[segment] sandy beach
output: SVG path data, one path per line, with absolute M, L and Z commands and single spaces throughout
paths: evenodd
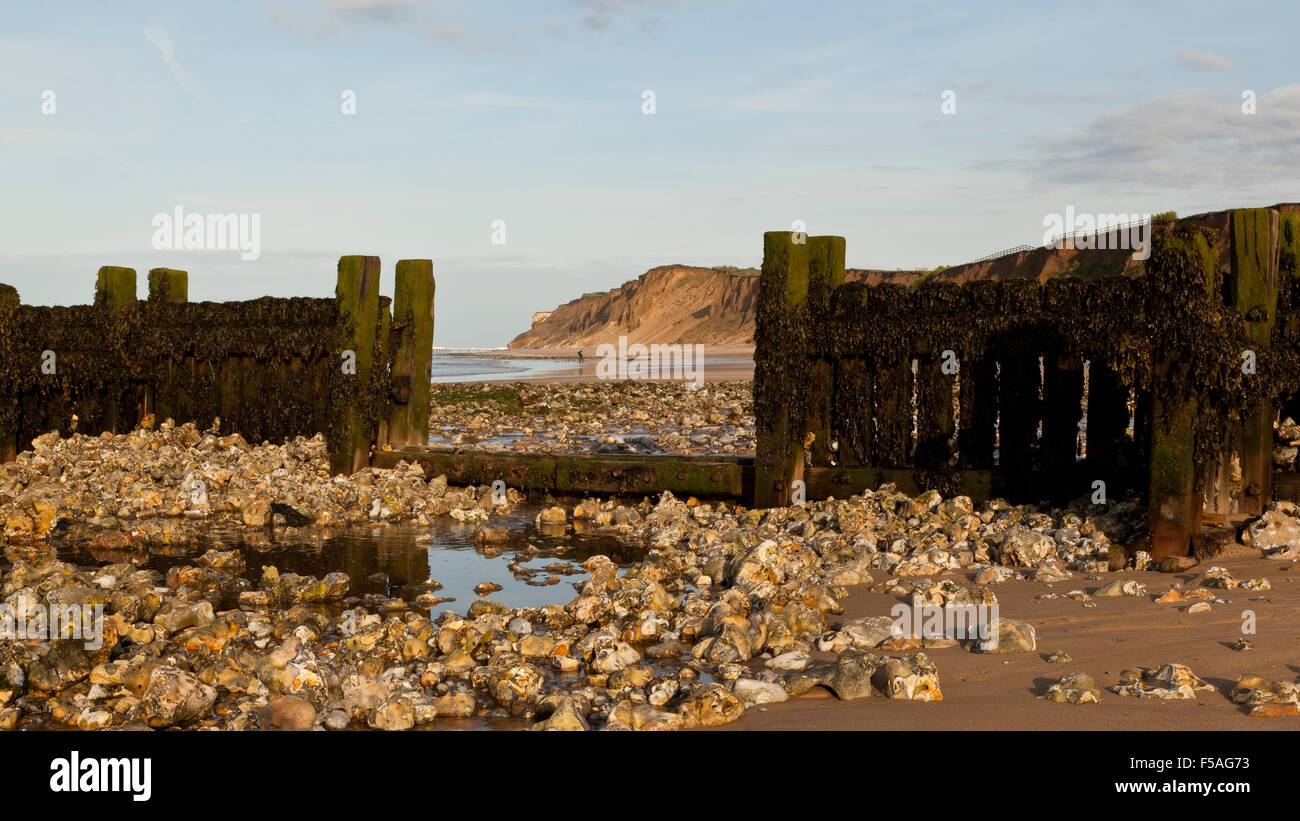
M 719 729 L 735 730 L 1297 730 L 1300 718 L 1253 718 L 1226 693 L 1242 675 L 1255 674 L 1279 680 L 1293 681 L 1300 669 L 1295 650 L 1300 633 L 1300 586 L 1289 576 L 1297 570 L 1292 564 L 1259 558 L 1257 551 L 1240 548 L 1181 574 L 1127 571 L 1090 582 L 1079 577 L 1049 587 L 1033 581 L 1010 581 L 996 586 L 1003 617 L 1032 621 L 1038 632 L 1038 652 L 1008 655 L 979 655 L 957 648 L 929 651 L 942 679 L 942 702 L 921 702 L 872 699 L 841 701 L 820 686 L 787 702 L 746 711 L 738 720 Z M 1271 591 L 1219 591 L 1226 604 L 1213 606 L 1211 613 L 1187 614 L 1185 604 L 1155 604 L 1154 596 L 1098 598 L 1094 609 L 1068 598 L 1034 601 L 1041 594 L 1081 589 L 1090 593 L 1116 578 L 1139 580 L 1156 596 L 1175 583 L 1186 584 L 1210 566 L 1222 566 L 1238 578 L 1266 577 L 1274 584 Z M 1168 662 L 1183 663 L 1218 690 L 1198 692 L 1194 702 L 1120 696 L 1104 688 L 1118 683 L 1121 669 L 1154 666 Z M 1035 697 L 1064 674 L 1079 671 L 1090 673 L 1102 689 L 1098 704 L 1059 704 Z M 842 619 L 885 614 L 903 598 L 851 588 Z M 1229 646 L 1242 636 L 1243 610 L 1256 612 L 1258 633 L 1249 637 L 1255 649 L 1236 651 Z M 1074 660 L 1068 664 L 1050 664 L 1046 659 L 1055 650 L 1063 650 Z M 944 576 L 970 584 L 967 574 Z M 833 661 L 834 654 L 816 653 L 813 657 Z

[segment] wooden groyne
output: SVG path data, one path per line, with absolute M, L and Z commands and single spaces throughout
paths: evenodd
M 374 447 L 427 442 L 435 285 L 430 260 L 398 261 L 394 298 L 379 295 L 380 258 L 348 255 L 339 260 L 335 298 L 265 298 L 236 302 L 189 302 L 187 272 L 160 268 L 149 271 L 147 300 L 137 298 L 137 274 L 132 268 L 101 267 L 92 305 L 45 307 L 22 305 L 14 287 L 0 284 L 0 460 L 10 460 L 35 437 L 52 430 L 81 433 L 127 432 L 148 416 L 208 426 L 219 416 L 221 434 L 237 432 L 253 443 L 324 433 L 329 441 L 331 469 L 347 474 L 368 463 Z
M 912 287 L 844 283 L 844 238 L 804 236 L 787 231 L 765 233 L 756 333 L 755 406 L 757 423 L 756 506 L 788 505 L 794 493 L 845 496 L 891 479 L 911 479 L 902 485 L 1024 501 L 1063 500 L 1087 494 L 1103 500 L 1134 489 L 1149 499 L 1153 556 L 1185 555 L 1204 515 L 1257 514 L 1271 496 L 1272 423 L 1280 404 L 1294 402 L 1300 369 L 1300 317 L 1295 282 L 1300 244 L 1300 205 L 1281 205 L 1154 221 L 1150 256 L 1135 275 L 988 280 L 963 283 L 927 281 Z M 1235 456 L 1242 476 L 1235 494 L 1230 475 Z

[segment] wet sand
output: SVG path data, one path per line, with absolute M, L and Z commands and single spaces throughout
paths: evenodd
M 790 701 L 746 710 L 741 719 L 717 729 L 738 730 L 1300 730 L 1300 717 L 1251 718 L 1246 707 L 1232 703 L 1226 694 L 1241 675 L 1252 674 L 1293 682 L 1300 673 L 1300 581 L 1300 569 L 1290 562 L 1261 559 L 1256 551 L 1240 548 L 1179 574 L 1129 571 L 1107 574 L 1098 582 L 1079 575 L 1050 587 L 1030 580 L 994 585 L 1002 617 L 1031 621 L 1037 630 L 1037 653 L 974 654 L 958 647 L 927 651 L 937 667 L 944 701 L 927 703 L 877 698 L 841 701 L 821 686 Z M 1153 666 L 1181 662 L 1219 691 L 1198 691 L 1195 701 L 1170 701 L 1122 696 L 1108 691 L 1125 668 Z M 1210 613 L 1186 614 L 1187 604 L 1157 604 L 1152 600 L 1177 582 L 1184 586 L 1210 566 L 1225 566 L 1236 579 L 1268 578 L 1272 591 L 1216 590 L 1226 604 L 1213 604 Z M 1088 672 L 1101 688 L 1100 704 L 1055 704 L 1035 696 L 1069 672 Z M 1095 599 L 1095 609 L 1068 598 L 1037 602 L 1032 599 L 1046 592 L 1065 593 L 1079 588 L 1090 594 L 1114 579 L 1136 579 L 1145 584 L 1151 596 Z M 888 614 L 891 607 L 905 598 L 851 588 L 842 619 Z M 1235 651 L 1228 646 L 1243 635 L 1241 613 L 1249 608 L 1257 613 L 1257 634 L 1244 636 L 1256 646 L 1250 651 Z M 1055 650 L 1063 650 L 1074 660 L 1068 664 L 1050 664 L 1045 660 Z M 833 660 L 834 654 L 816 652 L 814 659 Z M 971 583 L 969 574 L 947 574 Z

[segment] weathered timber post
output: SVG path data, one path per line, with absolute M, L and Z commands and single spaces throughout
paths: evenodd
M 755 507 L 762 508 L 790 505 L 792 483 L 803 478 L 803 444 L 798 438 L 802 422 L 801 381 L 806 374 L 807 352 L 803 336 L 806 331 L 803 321 L 809 285 L 809 249 L 806 236 L 789 231 L 764 233 L 764 254 L 757 305 L 754 393 L 757 430 L 755 468 Z
M 188 275 L 186 271 L 164 268 L 150 269 L 148 276 L 148 301 L 165 303 L 182 304 L 188 302 Z
M 910 351 L 897 351 L 886 359 L 877 361 L 874 394 L 876 399 L 877 425 L 876 467 L 895 468 L 909 466 L 912 449 L 913 408 L 912 355 Z
M 843 237 L 829 236 L 808 237 L 808 306 L 813 322 L 811 344 L 818 344 L 822 323 L 828 321 L 835 290 L 845 282 L 845 241 Z M 813 466 L 828 466 L 833 455 L 829 448 L 832 434 L 831 423 L 834 382 L 834 362 L 825 356 L 811 355 L 804 383 L 806 414 L 805 430 L 800 437 L 810 432 L 814 437 L 811 447 Z M 810 354 L 825 353 L 811 350 Z
M 17 369 L 22 366 L 15 358 L 14 353 L 17 349 L 18 326 L 17 315 L 21 300 L 16 289 L 10 285 L 0 284 L 0 463 L 12 461 L 16 458 L 21 396 L 18 389 L 19 383 Z M 28 362 L 30 368 L 36 366 Z
M 1143 402 L 1149 402 L 1149 419 L 1139 426 L 1148 440 L 1149 487 L 1148 491 L 1151 555 L 1157 561 L 1169 556 L 1185 556 L 1190 552 L 1192 536 L 1200 530 L 1202 503 L 1200 485 L 1202 478 L 1196 471 L 1196 427 L 1199 401 L 1195 395 L 1170 395 L 1171 376 L 1186 365 L 1180 350 L 1161 347 L 1159 340 L 1152 352 L 1152 390 L 1150 396 L 1140 398 L 1138 420 L 1145 416 Z M 1207 297 L 1217 292 L 1216 257 L 1203 232 L 1176 235 L 1174 226 L 1162 230 L 1163 237 L 1153 238 L 1154 251 L 1147 265 L 1147 276 L 1153 278 L 1157 301 L 1146 307 L 1153 312 L 1176 309 L 1167 303 Z
M 1117 497 L 1123 483 L 1127 487 L 1133 465 L 1127 463 L 1135 450 L 1127 436 L 1130 414 L 1128 406 L 1129 390 L 1124 386 L 1115 370 L 1098 356 L 1089 359 L 1088 374 L 1086 449 L 1085 458 L 1089 475 L 1089 482 L 1103 481 L 1108 498 Z
M 1030 449 L 1036 438 L 1040 415 L 1039 389 L 1040 383 L 1040 370 L 1038 356 L 1032 352 L 1016 351 L 1003 356 L 1000 363 L 998 449 L 999 467 L 1005 475 L 1008 485 L 1018 496 L 1030 488 L 1029 472 L 1033 466 Z
M 990 470 L 994 467 L 994 451 L 996 434 L 998 385 L 997 364 L 995 360 L 986 356 L 968 357 L 961 359 L 959 377 L 960 425 L 958 432 L 958 443 L 960 462 L 965 469 Z
M 374 353 L 375 368 L 372 378 L 371 392 L 375 403 L 371 413 L 375 421 L 376 431 L 372 442 L 376 445 L 388 442 L 389 415 L 393 404 L 391 377 L 391 371 L 393 364 L 390 354 L 392 327 L 392 300 L 384 295 L 379 297 L 379 325 Z
M 1269 346 L 1276 319 L 1278 295 L 1278 214 L 1269 208 L 1235 210 L 1231 212 L 1231 303 L 1243 316 L 1253 347 L 1251 351 L 1258 359 Z M 1260 515 L 1272 497 L 1273 420 L 1277 409 L 1269 402 L 1241 423 L 1241 478 L 1243 491 L 1240 513 L 1251 516 Z
M 185 304 L 188 298 L 188 275 L 185 271 L 156 267 L 148 272 L 148 301 L 152 303 Z M 155 413 L 159 422 L 168 418 L 176 419 L 178 403 L 177 362 L 170 358 L 166 363 L 166 380 L 162 388 L 152 383 L 146 387 L 144 410 L 146 414 Z M 161 371 L 155 371 L 156 375 L 161 375 Z M 156 367 L 163 367 L 156 363 Z
M 380 259 L 373 256 L 344 256 L 339 259 L 336 293 L 337 318 L 336 333 L 337 344 L 331 377 L 334 421 L 330 433 L 330 462 L 332 472 L 350 474 L 369 464 L 369 455 L 375 432 L 374 405 L 371 387 L 379 326 L 380 300 L 379 295 Z
M 874 463 L 874 419 L 872 373 L 867 361 L 860 357 L 846 357 L 838 360 L 834 369 L 835 391 L 832 406 L 833 429 L 839 434 L 839 448 L 836 459 L 842 467 L 867 467 Z
M 434 329 L 434 301 L 436 285 L 433 275 L 431 260 L 399 260 L 396 268 L 392 329 L 397 342 L 392 355 L 392 404 L 389 415 L 388 442 L 394 446 L 425 445 L 428 440 L 430 381 L 429 377 Z
M 136 271 L 131 268 L 112 266 L 103 266 L 98 271 L 94 306 L 108 313 L 105 321 L 110 325 L 116 325 L 114 314 L 134 305 L 137 300 Z M 126 398 L 126 391 L 118 381 L 119 377 L 115 375 L 110 377 L 110 384 L 119 385 L 116 389 L 106 389 L 107 413 L 106 428 L 114 433 L 119 433 L 123 404 Z M 114 329 L 109 336 L 113 343 L 123 343 Z
M 1063 501 L 1075 496 L 1081 489 L 1075 486 L 1078 449 L 1079 422 L 1082 416 L 1083 376 L 1083 361 L 1078 355 L 1046 355 L 1044 361 L 1043 462 L 1053 495 Z
M 943 359 L 930 350 L 919 354 L 918 360 L 916 400 L 917 430 L 916 464 L 918 468 L 933 470 L 946 468 L 952 456 L 950 443 L 955 430 L 953 407 L 953 390 L 954 376 L 943 372 Z

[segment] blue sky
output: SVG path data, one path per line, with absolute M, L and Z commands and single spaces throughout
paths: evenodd
M 1300 14 L 1296 3 L 1256 3 L 1245 18 L 1222 2 L 989 3 L 588 0 L 437 2 L 418 0 L 312 0 L 276 3 L 0 3 L 0 277 L 33 305 L 89 302 L 96 268 L 104 264 L 188 269 L 191 300 L 332 294 L 337 256 L 362 252 L 382 257 L 386 294 L 397 258 L 432 257 L 438 282 L 436 344 L 498 346 L 528 327 L 530 315 L 589 291 L 609 289 L 661 263 L 759 265 L 762 233 L 803 219 L 810 233 L 844 235 L 849 266 L 893 268 L 953 264 L 1021 243 L 1039 244 L 1048 212 L 1195 212 L 1300 199 L 1300 84 L 1292 39 Z M 260 214 L 261 256 L 241 262 L 238 251 L 155 251 L 152 219 L 179 206 L 187 212 Z M 492 221 L 506 221 L 506 244 L 492 245 Z M 356 115 L 341 113 L 343 91 L 356 93 Z M 942 93 L 956 92 L 956 114 L 941 113 Z M 655 92 L 655 114 L 641 113 L 644 90 Z M 1256 94 L 1256 114 L 1241 112 L 1246 89 Z M 55 92 L 55 114 L 42 113 L 44 91 Z

